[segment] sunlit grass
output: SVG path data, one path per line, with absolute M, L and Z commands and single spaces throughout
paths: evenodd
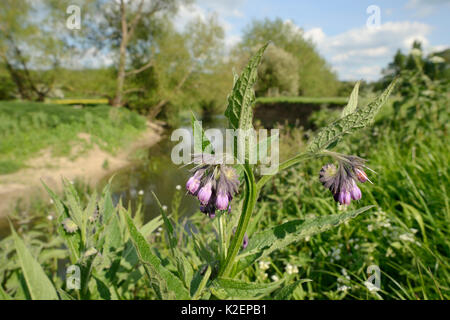
M 145 127 L 145 119 L 138 115 L 125 109 L 113 109 L 107 106 L 86 107 L 82 109 L 78 109 L 68 106 L 26 102 L 0 102 L 0 174 L 13 172 L 26 165 L 26 161 L 42 150 L 49 148 L 52 154 L 59 156 L 77 156 L 71 153 L 76 144 L 79 151 L 86 151 L 96 144 L 102 149 L 111 152 L 115 152 L 138 135 Z M 79 136 L 80 133 L 90 134 L 90 142 Z

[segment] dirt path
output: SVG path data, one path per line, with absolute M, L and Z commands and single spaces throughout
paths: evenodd
M 62 183 L 62 177 L 72 181 L 77 178 L 92 186 L 94 185 L 104 177 L 130 164 L 129 156 L 135 151 L 140 148 L 148 147 L 156 143 L 160 140 L 162 132 L 162 128 L 156 124 L 152 123 L 148 123 L 147 128 L 138 139 L 123 150 L 114 155 L 102 150 L 96 145 L 84 155 L 79 157 L 72 161 L 67 158 L 53 158 L 48 150 L 43 150 L 39 156 L 27 162 L 28 167 L 11 174 L 4 175 L 0 175 L 0 217 L 3 217 L 13 210 L 19 198 L 25 207 L 28 201 L 34 197 L 39 195 L 45 193 L 41 180 L 53 189 L 60 190 Z M 80 138 L 90 139 L 89 134 L 80 134 Z M 105 169 L 105 161 L 107 161 L 107 166 Z

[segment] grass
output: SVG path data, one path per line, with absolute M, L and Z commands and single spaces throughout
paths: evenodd
M 41 150 L 50 149 L 53 155 L 76 157 L 73 146 L 77 145 L 77 150 L 82 152 L 90 149 L 94 143 L 104 150 L 113 153 L 131 141 L 141 132 L 145 129 L 145 119 L 138 115 L 125 109 L 116 109 L 103 105 L 78 109 L 62 105 L 12 101 L 8 102 L 2 101 L 0 105 L 0 174 L 10 173 L 18 170 L 26 165 L 27 160 L 37 155 Z M 78 135 L 85 132 L 91 136 L 90 142 Z

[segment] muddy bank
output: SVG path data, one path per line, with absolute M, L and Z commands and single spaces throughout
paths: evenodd
M 87 184 L 93 186 L 104 177 L 110 175 L 114 172 L 129 165 L 131 161 L 130 156 L 138 149 L 148 147 L 155 144 L 160 141 L 163 129 L 159 124 L 148 122 L 146 130 L 140 135 L 138 139 L 114 155 L 102 150 L 96 145 L 86 153 L 73 160 L 64 157 L 56 158 L 52 157 L 50 151 L 44 149 L 39 156 L 28 161 L 27 167 L 11 174 L 4 175 L 0 175 L 0 217 L 4 217 L 15 208 L 20 199 L 21 207 L 26 207 L 30 200 L 46 194 L 42 184 L 41 180 L 54 190 L 60 190 L 62 186 L 62 179 L 63 177 L 71 181 L 80 180 Z M 90 136 L 87 134 L 82 134 L 82 138 L 89 140 Z

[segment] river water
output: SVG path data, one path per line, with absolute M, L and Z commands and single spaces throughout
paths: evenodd
M 157 144 L 147 149 L 145 158 L 137 163 L 123 169 L 115 173 L 112 182 L 113 200 L 116 204 L 120 199 L 126 208 L 129 202 L 134 210 L 139 202 L 143 203 L 144 216 L 146 221 L 160 214 L 159 209 L 153 196 L 152 191 L 156 194 L 162 205 L 170 208 L 178 185 L 182 196 L 179 212 L 180 215 L 190 215 L 198 210 L 198 203 L 193 196 L 186 194 L 185 184 L 190 175 L 188 166 L 175 165 L 171 159 L 171 154 L 172 148 L 180 141 L 170 141 L 172 130 L 165 131 L 165 137 Z M 207 120 L 202 120 L 203 129 L 214 128 L 224 128 L 227 122 L 225 116 L 219 115 Z M 182 126 L 192 132 L 190 122 L 186 121 Z M 108 181 L 109 177 L 107 177 L 99 185 L 103 185 Z

